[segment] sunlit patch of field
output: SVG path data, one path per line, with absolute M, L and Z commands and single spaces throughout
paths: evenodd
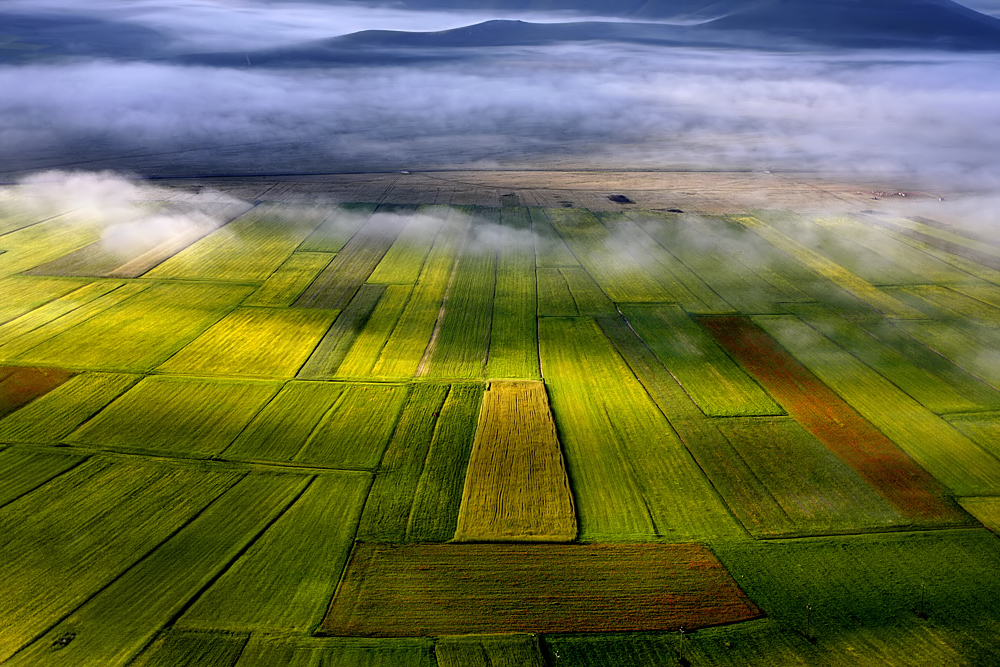
M 330 191 L 354 194 L 352 203 L 317 199 L 318 182 L 298 183 L 233 183 L 247 204 L 171 188 L 146 207 L 201 223 L 128 229 L 129 243 L 100 219 L 0 211 L 0 644 L 0 664 L 246 667 L 331 664 L 406 667 L 689 665 L 982 665 L 1000 663 L 1000 338 L 1000 244 L 927 217 L 880 211 L 862 189 L 763 175 L 483 173 L 330 178 Z M 625 192 L 634 205 L 607 198 Z

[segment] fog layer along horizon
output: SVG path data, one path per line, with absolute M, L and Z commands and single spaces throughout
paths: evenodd
M 394 34 L 328 39 L 366 29 L 422 31 L 448 30 L 495 18 L 521 19 L 545 25 L 569 21 L 608 21 L 590 14 L 520 13 L 481 10 L 421 11 L 343 3 L 171 0 L 87 2 L 86 13 L 65 0 L 9 0 L 0 6 L 18 32 L 0 45 L 0 88 L 15 92 L 0 98 L 0 171 L 6 179 L 42 169 L 120 169 L 146 175 L 314 173 L 435 168 L 617 168 L 802 170 L 906 179 L 916 183 L 983 190 L 1000 185 L 1000 86 L 997 79 L 1000 51 L 941 48 L 849 48 L 808 42 L 800 28 L 775 32 L 771 49 L 696 42 L 667 45 L 676 26 L 661 16 L 663 43 L 652 43 L 626 23 L 623 31 L 641 38 L 552 40 L 515 23 L 493 26 L 516 34 L 507 46 L 476 47 L 475 32 L 456 34 L 472 43 L 398 48 Z

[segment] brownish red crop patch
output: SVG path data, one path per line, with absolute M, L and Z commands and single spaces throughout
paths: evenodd
M 357 543 L 343 580 L 320 629 L 324 634 L 386 637 L 519 632 L 537 633 L 665 630 L 702 627 L 752 619 L 762 615 L 710 551 L 695 544 L 601 544 L 597 545 L 463 544 L 417 544 L 401 545 Z
M 73 376 L 72 372 L 56 368 L 12 367 L 0 367 L 0 418 L 14 411 L 38 397 L 54 389 Z
M 945 490 L 932 476 L 920 467 L 900 448 L 863 417 L 794 358 L 757 325 L 742 316 L 700 317 L 701 323 L 725 349 L 757 379 L 785 409 L 794 418 L 855 471 L 905 516 L 915 521 L 936 523 L 965 521 L 962 512 L 944 500 Z

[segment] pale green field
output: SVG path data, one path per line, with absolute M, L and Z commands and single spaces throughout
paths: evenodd
M 600 212 L 577 207 L 491 207 L 364 203 L 310 206 L 265 202 L 233 213 L 218 229 L 115 255 L 112 269 L 98 227 L 52 221 L 0 223 L 0 582 L 0 664 L 24 666 L 315 667 L 424 667 L 684 665 L 1000 665 L 1000 451 L 1000 267 L 1000 246 L 927 221 L 843 213 L 814 218 L 786 210 L 703 216 L 653 211 Z M 341 580 L 377 576 L 379 564 L 355 557 L 357 543 L 425 545 L 430 553 L 448 554 L 453 542 L 508 542 L 543 551 L 565 541 L 587 544 L 703 545 L 760 613 L 739 623 L 707 615 L 708 602 L 670 609 L 686 622 L 636 633 L 645 610 L 624 602 L 604 626 L 569 633 L 512 631 L 499 620 L 475 618 L 477 634 L 437 636 L 412 627 L 408 638 L 323 636 L 328 609 L 343 610 Z M 740 358 L 719 331 L 735 320 L 773 342 L 774 366 L 764 373 Z M 802 417 L 803 376 L 843 400 L 819 419 Z M 661 605 L 676 605 L 714 565 L 708 560 L 662 591 Z M 565 590 L 506 592 L 512 605 L 558 605 Z M 921 473 L 917 487 L 882 488 L 871 480 L 894 480 L 886 460 Z M 433 592 L 458 600 L 470 580 L 458 564 L 454 580 Z M 66 370 L 53 390 L 17 368 Z M 401 576 L 417 592 L 430 565 L 417 562 Z M 859 432 L 880 433 L 879 444 L 849 442 Z M 440 613 L 463 619 L 476 611 L 457 607 Z

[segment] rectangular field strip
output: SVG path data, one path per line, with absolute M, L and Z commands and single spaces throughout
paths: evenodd
M 336 255 L 330 253 L 308 252 L 295 252 L 265 280 L 261 286 L 241 304 L 245 306 L 289 307 L 325 267 L 326 268 Z
M 512 545 L 490 544 L 442 545 L 394 545 L 357 543 L 340 587 L 320 631 L 335 635 L 414 636 L 466 633 L 638 631 L 701 627 L 756 618 L 760 613 L 712 554 L 701 545 Z
M 38 368 L 10 366 L 6 367 L 0 366 L 0 418 L 14 412 L 25 405 L 60 386 L 73 376 L 72 372 L 56 368 Z
M 456 541 L 528 542 L 533 541 L 573 541 L 577 531 L 574 506 L 561 452 L 544 385 L 540 382 L 493 381 L 486 387 L 465 483 L 455 536 Z

